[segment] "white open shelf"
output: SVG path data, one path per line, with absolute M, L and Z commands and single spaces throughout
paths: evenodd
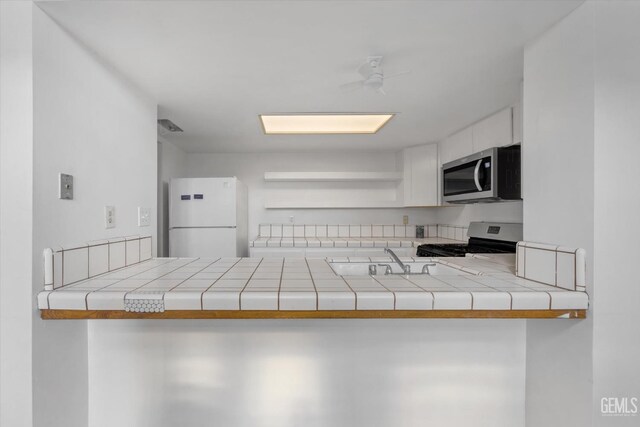
M 403 177 L 402 172 L 265 172 L 264 176 L 264 180 L 270 182 L 346 182 L 350 181 L 371 182 L 386 182 L 401 181 Z

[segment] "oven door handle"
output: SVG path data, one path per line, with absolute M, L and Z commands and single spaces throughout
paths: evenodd
M 474 174 L 474 181 L 478 191 L 482 193 L 483 189 L 479 181 L 479 174 L 480 168 L 482 164 L 483 159 L 479 159 L 475 167 Z

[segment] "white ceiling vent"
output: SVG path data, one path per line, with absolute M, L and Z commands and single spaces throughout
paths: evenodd
M 183 132 L 183 130 L 169 119 L 158 119 L 157 122 L 158 122 L 159 130 L 161 134 L 170 133 Z

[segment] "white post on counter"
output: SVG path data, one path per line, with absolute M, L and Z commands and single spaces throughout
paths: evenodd
M 43 250 L 44 266 L 44 289 L 50 291 L 54 290 L 54 278 L 53 263 L 54 257 L 52 248 L 47 248 Z

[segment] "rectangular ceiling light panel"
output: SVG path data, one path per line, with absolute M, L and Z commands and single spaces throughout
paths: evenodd
M 265 134 L 374 134 L 380 130 L 395 114 L 296 114 L 290 115 L 278 114 L 260 115 Z

